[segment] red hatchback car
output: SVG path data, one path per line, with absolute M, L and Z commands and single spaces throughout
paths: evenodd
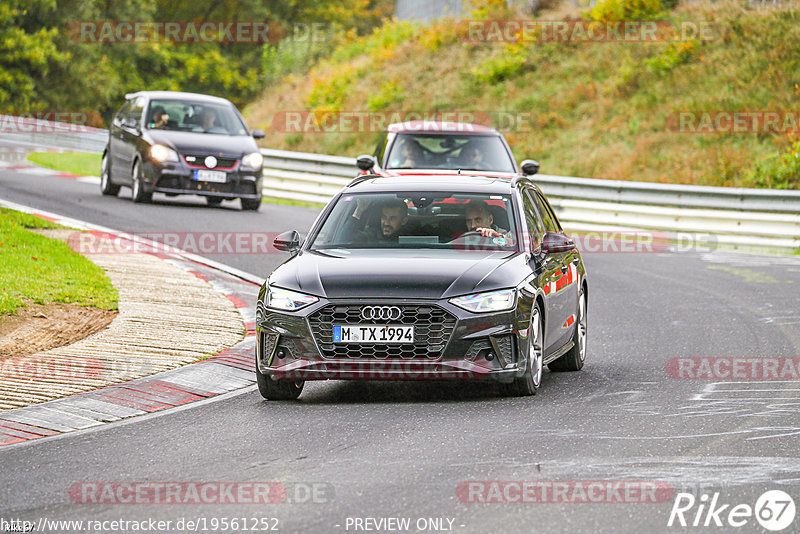
M 538 163 L 532 160 L 525 160 L 518 168 L 508 143 L 497 130 L 478 124 L 421 120 L 390 124 L 384 131 L 373 155 L 359 156 L 357 164 L 362 173 L 373 173 L 385 176 L 415 175 L 420 170 L 450 170 L 456 173 L 505 176 L 512 177 L 520 172 L 530 175 L 538 172 Z

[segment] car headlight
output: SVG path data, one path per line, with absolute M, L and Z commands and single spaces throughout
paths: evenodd
M 244 156 L 242 159 L 242 164 L 247 167 L 257 169 L 261 168 L 263 161 L 263 157 L 261 153 L 257 152 L 253 152 Z
M 280 288 L 268 286 L 266 302 L 267 307 L 275 309 L 290 311 L 295 311 L 314 303 L 319 300 L 317 297 L 297 292 L 287 290 Z
M 486 292 L 451 298 L 449 302 L 465 310 L 476 313 L 494 312 L 508 310 L 512 309 L 515 305 L 516 290 L 512 289 Z
M 151 146 L 149 152 L 150 158 L 160 163 L 167 162 L 167 161 L 176 162 L 178 161 L 178 154 L 173 150 L 166 146 L 160 144 L 156 144 Z

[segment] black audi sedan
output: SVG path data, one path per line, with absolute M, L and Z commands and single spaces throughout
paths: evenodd
M 274 400 L 298 398 L 306 380 L 456 379 L 497 380 L 508 395 L 533 395 L 541 383 L 544 364 L 554 371 L 575 371 L 583 368 L 586 352 L 588 282 L 582 258 L 573 241 L 564 233 L 552 209 L 538 187 L 525 174 L 514 177 L 462 176 L 455 193 L 451 174 L 430 172 L 402 179 L 372 175 L 358 177 L 332 199 L 315 222 L 304 241 L 295 230 L 279 235 L 274 246 L 294 255 L 270 274 L 260 291 L 257 307 L 256 375 L 261 396 Z
M 149 91 L 126 95 L 126 101 L 112 121 L 108 144 L 102 156 L 101 190 L 104 195 L 116 196 L 122 186 L 131 187 L 133 202 L 150 202 L 155 191 L 171 196 L 187 194 L 204 196 L 209 205 L 215 206 L 227 199 L 240 199 L 244 210 L 257 210 L 261 207 L 263 158 L 254 140 L 265 137 L 261 130 L 248 130 L 244 120 L 234 105 L 224 98 L 183 92 Z

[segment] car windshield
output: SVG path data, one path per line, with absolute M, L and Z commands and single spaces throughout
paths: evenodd
M 504 172 L 515 173 L 514 165 L 500 137 L 493 135 L 471 135 L 422 133 L 420 134 L 398 134 L 392 148 L 386 165 L 387 169 L 417 168 L 434 169 L 453 169 Z
M 393 193 L 352 194 L 340 197 L 311 243 L 311 250 L 381 248 L 410 249 L 435 249 L 459 251 L 517 251 L 517 241 L 511 199 L 506 195 L 429 192 Z
M 248 135 L 245 125 L 230 104 L 226 104 L 172 100 L 152 100 L 148 107 L 146 124 L 148 129 L 155 129 L 235 136 Z

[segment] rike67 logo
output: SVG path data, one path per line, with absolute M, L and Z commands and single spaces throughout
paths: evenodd
M 677 493 L 668 521 L 667 526 L 696 527 L 715 527 L 738 528 L 748 525 L 753 528 L 753 518 L 765 530 L 776 532 L 784 530 L 794 522 L 796 510 L 793 498 L 782 490 L 769 490 L 762 494 L 756 501 L 754 506 L 745 503 L 735 504 L 721 502 L 719 492 L 709 495 L 704 493 L 698 497 L 691 493 Z

